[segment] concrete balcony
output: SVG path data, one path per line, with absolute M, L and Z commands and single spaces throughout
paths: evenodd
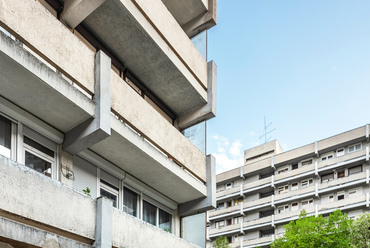
M 65 11 L 66 22 L 69 23 L 70 19 L 80 19 L 80 22 L 72 26 L 82 25 L 86 29 L 109 50 L 114 54 L 121 63 L 145 85 L 148 89 L 178 116 L 207 103 L 207 64 L 205 60 L 161 0 L 139 0 L 135 1 L 125 0 L 106 0 L 90 13 L 81 13 L 74 9 Z
M 241 205 L 236 205 L 234 206 L 218 210 L 213 210 L 209 212 L 210 214 L 210 219 L 213 219 L 213 217 L 217 217 L 221 215 L 232 213 L 236 212 L 241 209 Z
M 360 195 L 362 196 L 357 196 L 350 198 L 345 199 L 333 202 L 326 203 L 318 206 L 318 209 L 319 213 L 322 212 L 324 212 L 328 210 L 331 212 L 331 211 L 339 208 L 339 209 L 343 209 L 344 206 L 348 209 L 352 207 L 354 207 L 354 205 L 363 206 L 367 205 L 366 204 L 366 195 Z
M 279 204 L 281 202 L 288 202 L 293 201 L 300 198 L 304 197 L 309 194 L 307 193 L 312 193 L 313 196 L 315 192 L 315 187 L 316 186 L 312 185 L 305 188 L 303 188 L 287 192 L 288 193 L 282 193 L 274 196 L 275 204 Z
M 353 182 L 355 184 L 360 184 L 365 182 L 366 176 L 366 172 L 360 172 L 362 173 L 357 173 L 346 177 L 340 178 L 330 181 L 321 183 L 318 188 L 320 193 L 329 192 L 336 189 L 337 187 L 342 185 L 345 186 L 349 183 Z M 335 189 L 333 188 L 334 186 L 335 188 Z
M 297 178 L 299 178 L 305 175 L 310 174 L 306 172 L 312 172 L 313 175 L 315 168 L 314 164 L 312 164 L 299 168 L 300 169 L 291 170 L 287 172 L 276 175 L 275 175 L 274 179 L 276 184 L 281 183 L 288 181 L 293 181 Z
M 345 164 L 346 162 L 350 162 L 352 160 L 363 157 L 365 160 L 366 150 L 364 146 L 363 149 L 358 151 L 347 154 L 344 156 L 338 157 L 318 163 L 318 169 L 321 171 L 325 170 L 326 167 L 331 167 L 329 166 L 335 165 L 336 167 L 341 165 L 342 163 Z
M 30 242 L 40 238 L 39 233 L 46 233 L 46 239 L 52 239 L 57 240 L 66 239 L 70 242 L 65 246 L 57 247 L 91 247 L 96 238 L 97 218 L 99 209 L 96 200 L 45 176 L 38 172 L 4 157 L 0 156 L 0 198 L 0 218 L 7 218 L 9 223 L 6 229 L 0 229 L 0 237 L 16 241 L 22 241 L 29 245 L 39 245 Z M 124 213 L 114 208 L 112 215 L 112 240 L 113 246 L 130 248 L 145 247 L 149 244 L 153 247 L 169 247 L 192 248 L 197 247 L 171 234 Z M 16 228 L 21 228 L 21 234 L 27 238 L 17 235 Z M 73 246 L 73 242 L 80 244 L 80 246 Z M 45 244 L 48 240 L 42 240 Z M 18 247 L 29 247 L 23 245 Z
M 272 219 L 272 217 L 270 216 L 266 216 L 268 217 L 265 217 L 253 220 L 248 221 L 243 223 L 243 230 L 249 230 L 254 228 L 258 228 L 261 224 L 270 223 L 271 223 Z
M 271 157 L 268 157 L 262 160 L 257 161 L 253 163 L 248 163 L 248 164 L 244 166 L 243 170 L 244 174 L 248 174 L 262 170 L 271 167 L 272 163 L 272 161 Z
M 216 236 L 214 235 L 217 234 L 217 236 L 222 235 L 226 235 L 232 233 L 239 232 L 240 230 L 241 224 L 239 223 L 236 224 L 228 225 L 214 229 L 210 229 L 209 234 L 210 237 Z
M 243 242 L 243 247 L 257 247 L 270 244 L 272 241 L 273 243 L 273 236 L 269 236 L 267 237 L 263 237 L 255 239 L 245 240 Z M 239 245 L 232 247 L 240 247 L 240 243 Z

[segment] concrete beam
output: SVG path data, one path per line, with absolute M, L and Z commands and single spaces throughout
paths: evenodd
M 103 3 L 106 1 L 104 0 L 65 0 L 64 3 L 64 9 L 62 13 L 62 18 L 69 27 L 73 29 L 77 26 L 88 16 Z
M 179 118 L 179 126 L 180 130 L 190 127 L 196 124 L 210 119 L 216 116 L 216 109 L 217 87 L 217 65 L 213 62 L 215 61 L 211 61 L 207 63 L 207 104 L 201 107 L 183 114 Z
M 207 197 L 180 204 L 178 210 L 178 214 L 182 217 L 199 213 L 207 211 L 216 208 L 216 161 L 215 157 L 211 155 L 207 155 L 206 160 L 206 166 L 207 172 L 206 179 L 207 193 Z
M 54 247 L 65 248 L 90 248 L 93 246 L 86 244 L 82 243 L 68 238 L 33 227 L 2 217 L 0 217 L 0 239 L 6 243 L 0 242 L 0 248 L 25 247 L 37 247 L 50 248 Z
M 113 210 L 112 201 L 104 197 L 100 197 L 97 199 L 96 220 L 95 243 L 94 247 L 99 248 L 111 248 L 112 246 L 112 214 Z
M 182 27 L 186 34 L 190 37 L 192 37 L 204 30 L 209 29 L 216 25 L 217 21 L 217 0 L 208 0 L 208 12 L 205 13 L 198 16 L 182 26 Z
M 85 121 L 65 134 L 65 139 L 63 145 L 63 150 L 73 155 L 94 145 L 111 135 L 110 111 L 111 105 L 111 59 L 101 51 L 98 51 L 95 57 L 95 93 L 94 97 L 95 105 L 95 117 Z

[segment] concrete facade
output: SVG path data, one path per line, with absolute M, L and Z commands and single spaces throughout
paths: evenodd
M 183 225 L 184 218 L 202 214 L 215 207 L 215 159 L 198 149 L 193 138 L 182 133 L 197 124 L 215 117 L 217 77 L 216 63 L 208 62 L 198 49 L 206 46 L 207 38 L 193 44 L 192 35 L 206 30 L 215 25 L 216 1 L 194 0 L 185 6 L 189 12 L 178 15 L 178 10 L 184 3 L 175 6 L 164 1 L 98 0 L 29 0 L 11 1 L 0 1 L 0 199 L 0 247 L 74 247 L 78 248 L 93 247 L 177 247 L 181 248 L 206 247 L 205 232 L 198 236 L 191 224 Z M 197 224 L 198 230 L 205 230 L 206 222 L 201 217 Z M 189 23 L 193 28 L 190 33 L 185 28 Z M 198 136 L 205 139 L 205 129 Z
M 222 235 L 227 237 L 232 247 L 268 247 L 275 238 L 283 234 L 283 226 L 293 220 L 298 218 L 301 210 L 305 209 L 308 215 L 327 215 L 339 208 L 351 218 L 355 218 L 369 210 L 370 202 L 370 191 L 369 187 L 370 173 L 369 124 L 286 152 L 284 152 L 276 140 L 250 149 L 245 151 L 244 166 L 218 175 L 216 194 L 217 208 L 208 212 L 207 247 L 211 247 L 213 240 Z

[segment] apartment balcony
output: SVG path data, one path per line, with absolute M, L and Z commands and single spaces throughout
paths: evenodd
M 245 240 L 243 242 L 243 247 L 257 247 L 266 246 L 273 242 L 274 240 L 274 238 L 272 234 L 271 236 L 263 237 L 255 239 L 251 239 Z M 235 242 L 229 245 L 232 246 L 230 247 L 235 248 L 240 247 L 240 242 Z
M 161 0 L 139 0 L 135 1 L 123 0 L 106 0 L 91 13 L 82 13 L 75 9 L 67 9 L 64 16 L 65 20 L 72 28 L 79 25 L 83 27 L 98 40 L 134 75 L 157 97 L 178 116 L 182 114 L 207 103 L 207 63 L 173 16 Z M 70 24 L 70 20 L 80 19 L 81 23 Z
M 298 178 L 300 178 L 307 175 L 312 174 L 315 172 L 315 168 L 314 164 L 312 164 L 300 168 L 298 169 L 288 171 L 284 173 L 279 174 L 274 176 L 274 183 L 283 183 L 289 181 L 289 182 L 293 181 Z
M 0 4 L 0 24 L 8 31 L 27 46 L 27 50 L 16 42 L 0 32 L 0 75 L 2 79 L 2 88 L 0 102 L 3 106 L 16 105 L 18 109 L 5 108 L 1 111 L 10 116 L 17 115 L 22 121 L 38 132 L 48 137 L 54 137 L 57 144 L 62 144 L 66 135 L 97 116 L 98 104 L 96 98 L 99 92 L 95 92 L 96 81 L 95 70 L 104 63 L 97 61 L 97 55 L 82 42 L 37 1 L 24 0 L 16 1 L 3 0 Z M 110 69 L 111 65 L 109 61 L 105 65 L 109 71 L 104 75 L 112 80 L 109 84 L 111 95 L 105 97 L 106 107 L 103 111 L 106 117 L 101 119 L 111 136 L 88 148 L 126 172 L 127 172 L 178 203 L 186 202 L 207 196 L 206 179 L 206 156 L 168 122 L 147 102 Z M 27 122 L 27 116 L 37 117 L 38 126 Z M 186 105 L 181 97 L 172 95 L 176 102 Z M 120 3 L 116 11 L 123 11 L 124 5 Z M 196 94 L 189 92 L 188 102 Z M 177 93 L 168 83 L 169 91 Z M 109 4 L 119 4 L 114 0 L 108 1 Z M 186 91 L 186 83 L 180 88 Z M 23 9 L 32 10 L 32 15 Z M 171 80 L 171 82 L 180 82 L 181 80 Z M 116 117 L 110 114 L 111 110 Z M 160 66 L 166 68 L 164 64 Z
M 106 224 L 111 221 L 112 235 L 112 243 L 114 247 L 147 247 L 148 243 L 153 247 L 173 247 L 190 248 L 197 247 L 171 234 L 120 211 L 114 208 L 110 217 L 100 210 L 96 200 L 73 189 L 38 172 L 4 157 L 0 155 L 0 173 L 1 177 L 0 184 L 0 198 L 0 218 L 10 223 L 6 229 L 0 229 L 0 240 L 5 237 L 8 241 L 22 242 L 33 247 L 41 244 L 29 243 L 35 240 L 50 238 L 59 241 L 66 238 L 69 242 L 65 247 L 91 247 L 96 239 L 96 228 L 100 228 L 97 216 L 101 216 Z M 38 234 L 47 232 L 43 237 Z M 110 226 L 104 226 L 106 231 Z M 80 245 L 73 246 L 73 242 Z M 23 245 L 15 247 L 27 247 Z M 42 243 L 47 243 L 45 239 Z
M 351 185 L 362 184 L 366 182 L 367 174 L 366 170 L 363 172 L 354 174 L 346 177 L 340 178 L 319 184 L 318 189 L 321 194 L 332 191 L 338 188 L 347 187 L 349 187 L 346 185 Z
M 356 162 L 362 160 L 364 160 L 366 155 L 366 149 L 365 146 L 362 150 L 356 151 L 349 154 L 331 159 L 321 162 L 318 163 L 318 169 L 319 171 L 323 171 L 327 169 L 329 170 L 333 166 L 337 167 L 343 165 L 350 163 Z

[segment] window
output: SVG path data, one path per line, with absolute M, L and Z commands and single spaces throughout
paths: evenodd
M 0 115 L 0 155 L 2 155 L 6 157 L 11 158 L 11 121 Z
M 238 198 L 240 199 L 235 199 L 234 202 L 234 206 L 241 204 L 243 202 L 243 198 Z
M 115 187 L 111 185 L 103 180 L 101 180 L 100 189 L 100 195 L 112 200 L 113 202 L 113 207 L 116 207 L 117 209 L 118 192 L 118 189 Z
M 144 221 L 149 223 L 155 226 L 156 226 L 157 223 L 156 218 L 157 207 L 151 204 L 146 201 L 143 201 L 143 219 Z
M 362 143 L 360 143 L 355 145 L 349 146 L 348 147 L 348 153 L 354 152 L 362 149 Z
M 332 154 L 328 154 L 330 155 L 326 155 L 321 158 L 321 161 L 324 161 L 334 158 L 334 155 Z
M 293 184 L 292 182 L 291 189 L 292 190 L 297 190 L 298 188 L 298 182 L 294 182 Z
M 292 166 L 292 170 L 298 169 L 298 163 L 294 164 Z
M 262 179 L 267 178 L 275 174 L 273 173 L 275 172 L 269 172 L 271 173 L 261 174 L 260 173 L 260 178 L 258 179 Z
M 352 197 L 356 196 L 357 191 L 355 190 L 349 190 L 348 193 L 349 198 Z
M 260 194 L 260 198 L 261 198 L 270 197 L 268 196 L 274 195 L 274 191 L 269 191 L 271 192 L 261 193 Z
M 278 174 L 280 174 L 288 172 L 289 168 L 287 167 L 283 168 L 278 170 Z
M 311 199 L 309 200 L 305 200 L 301 202 L 302 206 L 302 208 L 305 208 L 313 206 L 313 200 Z
M 340 201 L 338 200 L 343 200 L 344 198 L 344 192 L 340 192 L 342 193 L 338 193 L 337 196 L 337 200 Z
M 303 188 L 307 187 L 312 184 L 313 184 L 313 179 L 308 179 L 301 181 L 301 187 Z
M 167 230 L 171 232 L 172 230 L 172 215 L 166 212 L 161 209 L 159 209 L 159 228 L 164 229 L 162 230 Z
M 260 233 L 260 237 L 268 237 L 274 235 L 275 231 L 274 229 L 270 229 L 266 230 L 261 230 Z
M 233 223 L 234 224 L 238 224 L 239 222 L 239 218 L 237 217 L 235 217 Z
M 227 237 L 228 243 L 232 243 L 232 237 Z
M 334 195 L 330 195 L 328 198 L 329 203 L 330 202 L 334 202 Z
M 232 183 L 227 183 L 226 186 L 226 190 L 233 188 L 232 187 Z
M 278 189 L 278 194 L 284 193 L 288 192 L 288 185 L 280 187 Z
M 226 221 L 226 225 L 229 225 L 227 226 L 232 225 L 232 219 L 227 219 Z
M 291 211 L 299 210 L 298 209 L 298 202 L 295 202 L 291 204 Z
M 288 212 L 289 206 L 287 205 L 279 207 L 278 208 L 278 214 L 283 213 L 284 213 Z
M 345 176 L 345 175 L 344 171 L 340 171 L 339 173 L 338 171 L 338 176 L 336 177 L 341 178 Z
M 322 182 L 328 182 L 334 179 L 334 173 L 328 173 L 330 174 L 323 175 L 321 178 Z
M 313 164 L 312 163 L 312 159 L 309 160 L 303 161 L 302 162 L 302 167 L 305 166 Z
M 133 191 L 125 187 L 123 193 L 124 194 L 123 199 L 123 211 L 133 216 L 138 217 L 138 208 L 139 204 L 138 203 L 139 199 L 139 195 Z
M 344 148 L 340 148 L 339 150 L 338 148 L 336 152 L 337 156 L 338 157 L 342 156 L 346 153 L 345 152 Z
M 362 171 L 362 167 L 360 164 L 359 166 L 355 166 L 351 168 L 348 169 L 348 171 L 349 175 L 358 174 L 356 173 L 361 173 Z
M 54 167 L 55 157 L 55 152 L 46 147 L 31 139 L 26 136 L 23 137 L 24 145 L 23 143 L 25 154 L 25 164 L 26 166 L 35 170 L 49 177 L 52 177 L 52 168 Z
M 274 210 L 268 210 L 264 211 L 260 211 L 259 213 L 259 217 L 261 218 L 270 216 L 274 214 Z
M 225 208 L 225 204 L 222 202 L 223 203 L 219 203 L 218 202 L 217 207 L 218 210 L 223 209 Z
M 219 228 L 224 226 L 225 224 L 226 223 L 222 220 L 223 221 L 216 222 L 216 228 Z

